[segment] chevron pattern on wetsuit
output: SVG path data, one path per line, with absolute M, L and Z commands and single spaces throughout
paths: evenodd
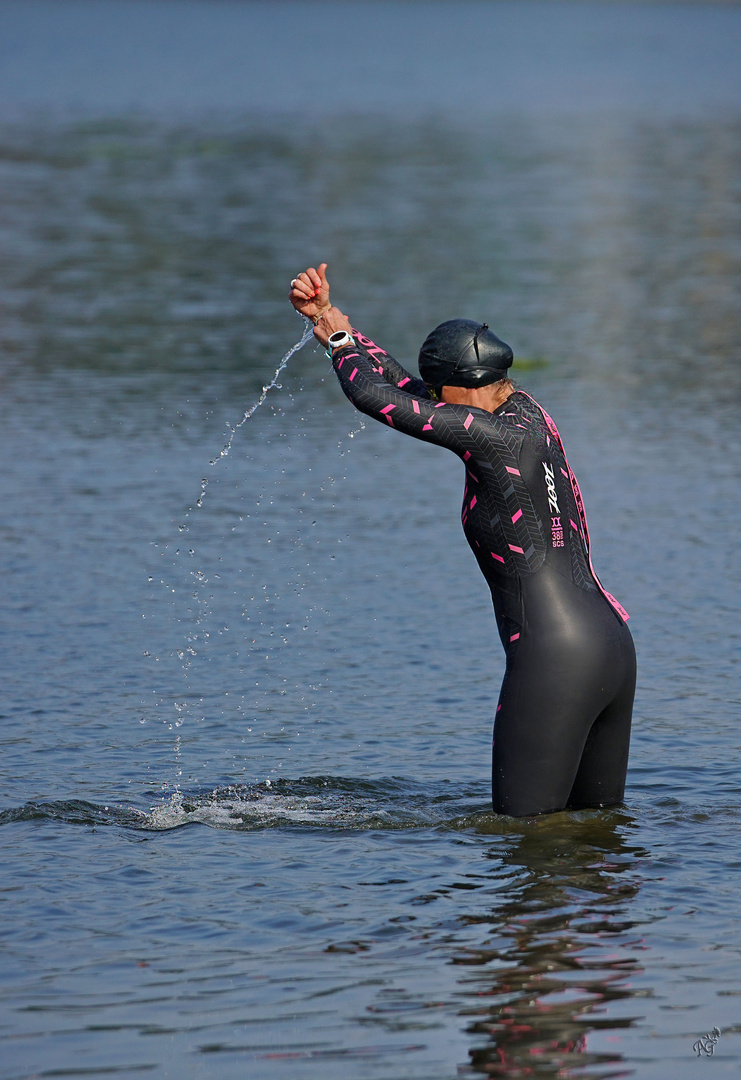
M 497 614 L 519 623 L 519 614 L 512 610 L 513 582 L 524 574 L 533 574 L 546 562 L 580 589 L 591 591 L 598 587 L 590 569 L 588 551 L 568 467 L 559 439 L 552 437 L 541 409 L 528 395 L 516 391 L 496 412 L 433 401 L 423 382 L 409 374 L 396 360 L 366 337 L 354 331 L 356 343 L 335 354 L 334 366 L 344 393 L 359 410 L 413 437 L 446 447 L 461 457 L 467 469 L 462 512 L 463 531 L 491 590 Z
M 543 812 L 568 806 L 613 804 L 623 797 L 635 676 L 635 656 L 624 610 L 602 587 L 591 566 L 588 531 L 578 485 L 568 465 L 554 422 L 528 394 L 517 390 L 495 412 L 432 400 L 425 386 L 371 340 L 353 330 L 355 342 L 334 353 L 333 365 L 344 393 L 360 411 L 410 436 L 451 449 L 463 460 L 466 472 L 462 517 L 464 532 L 490 589 L 507 664 L 495 722 L 493 801 L 495 810 L 516 814 Z

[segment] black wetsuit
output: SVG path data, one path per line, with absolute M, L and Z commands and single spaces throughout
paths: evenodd
M 479 408 L 434 402 L 422 381 L 410 375 L 381 348 L 354 330 L 355 343 L 334 352 L 333 365 L 345 395 L 362 412 L 419 439 L 446 447 L 462 458 L 467 472 L 462 514 L 464 532 L 491 591 L 500 637 L 506 653 L 506 669 L 494 723 L 492 794 L 494 811 L 518 816 L 561 809 L 616 804 L 623 799 L 635 681 L 635 653 L 624 610 L 600 585 L 591 565 L 588 531 L 577 482 L 569 467 L 554 422 L 530 396 L 518 390 L 492 414 Z

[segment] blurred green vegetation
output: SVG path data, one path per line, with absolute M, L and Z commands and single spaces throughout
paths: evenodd
M 627 119 L 596 128 L 593 119 L 550 124 L 503 117 L 475 130 L 430 118 L 416 123 L 344 118 L 323 126 L 288 117 L 186 127 L 118 116 L 107 121 L 7 126 L 0 131 L 0 226 L 5 254 L 0 269 L 0 351 L 32 372 L 74 367 L 108 374 L 250 372 L 258 382 L 300 332 L 286 300 L 289 279 L 306 264 L 328 260 L 335 302 L 401 360 L 413 364 L 420 340 L 438 321 L 456 316 L 484 319 L 515 348 L 518 370 L 541 368 L 550 357 L 553 375 L 679 381 L 691 370 L 736 389 L 739 384 L 741 245 L 741 124 L 733 120 L 655 126 Z M 320 355 L 308 351 L 303 363 L 324 363 Z

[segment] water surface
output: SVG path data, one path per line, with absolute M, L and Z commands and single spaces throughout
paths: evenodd
M 6 1080 L 46 1076 L 293 1077 L 449 1080 L 453 1077 L 696 1077 L 700 1067 L 735 1075 L 741 1055 L 739 896 L 739 373 L 740 189 L 738 67 L 732 61 L 741 15 L 734 5 L 318 4 L 298 32 L 296 4 L 41 4 L 3 4 L 0 153 L 0 361 L 2 365 L 2 656 L 0 1075 Z M 354 415 L 318 348 L 298 352 L 263 407 L 235 435 L 229 456 L 210 464 L 303 327 L 284 299 L 297 268 L 327 259 L 336 299 L 357 324 L 409 364 L 429 327 L 452 314 L 485 319 L 516 348 L 516 376 L 556 418 L 585 495 L 598 572 L 630 612 L 640 665 L 626 806 L 525 821 L 494 817 L 487 806 L 491 720 L 504 665 L 488 598 L 457 523 L 462 480 L 458 461 Z M 318 35 L 330 32 L 355 42 L 355 62 L 332 81 L 315 58 Z M 472 61 L 493 37 L 503 45 L 504 80 Z M 693 1043 L 720 1027 L 712 1063 L 698 1061 Z M 309 74 L 318 80 L 311 104 L 294 96 Z M 264 41 L 280 42 L 279 63 L 265 62 Z

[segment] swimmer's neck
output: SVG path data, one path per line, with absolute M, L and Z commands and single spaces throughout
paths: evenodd
M 444 385 L 441 389 L 441 400 L 447 403 L 458 404 L 463 404 L 493 412 L 505 402 L 514 391 L 511 384 L 503 386 L 498 383 L 494 383 L 482 387 L 470 388 Z

